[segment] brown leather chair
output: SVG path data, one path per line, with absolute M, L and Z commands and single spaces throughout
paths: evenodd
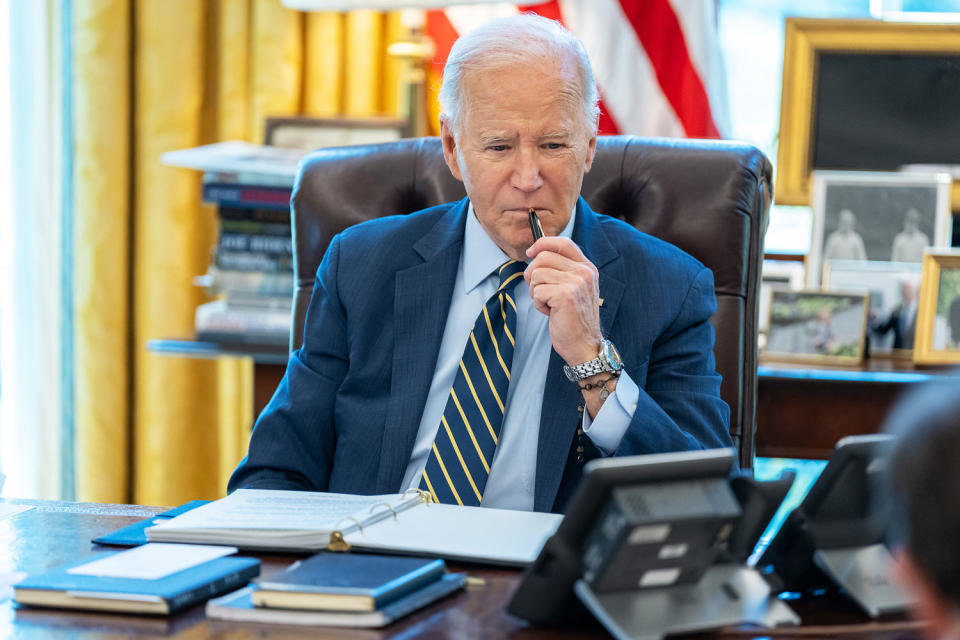
M 716 335 L 716 366 L 723 379 L 721 394 L 732 410 L 730 428 L 742 468 L 753 467 L 757 382 L 757 320 L 760 271 L 769 205 L 772 199 L 771 166 L 764 154 L 751 146 L 731 142 L 610 136 L 599 138 L 593 168 L 585 177 L 581 193 L 593 210 L 615 216 L 688 252 L 714 271 L 718 310 L 712 320 Z M 304 319 L 319 262 L 333 236 L 353 224 L 379 216 L 406 213 L 465 197 L 464 185 L 452 177 L 443 160 L 439 138 L 419 138 L 390 143 L 322 149 L 308 155 L 301 167 L 291 200 L 296 283 L 291 348 L 299 348 L 302 338 Z

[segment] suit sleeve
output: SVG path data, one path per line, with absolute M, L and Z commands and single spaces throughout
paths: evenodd
M 732 443 L 729 433 L 729 408 L 720 396 L 721 377 L 716 373 L 713 350 L 715 334 L 709 320 L 717 308 L 712 273 L 704 267 L 694 279 L 673 322 L 654 342 L 647 365 L 645 381 L 639 385 L 639 397 L 629 425 L 614 454 L 618 456 L 688 450 L 730 447 Z M 628 371 L 635 382 L 643 380 L 642 365 Z
M 274 395 L 257 420 L 251 437 L 248 454 L 233 473 L 228 486 L 229 493 L 238 488 L 279 489 L 327 491 L 336 441 L 334 411 L 337 392 L 348 370 L 348 351 L 345 313 L 338 294 L 338 270 L 341 235 L 334 238 L 319 267 L 305 321 L 303 346 L 290 355 L 284 376 Z

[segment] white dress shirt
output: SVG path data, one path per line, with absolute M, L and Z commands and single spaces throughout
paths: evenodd
M 544 388 L 552 347 L 547 316 L 534 309 L 527 282 L 520 280 L 513 297 L 517 306 L 517 326 L 510 384 L 505 404 L 505 417 L 483 495 L 482 506 L 522 510 L 533 510 L 538 439 Z M 471 204 L 468 210 L 463 248 L 450 306 L 436 366 L 411 458 L 406 469 L 402 486 L 406 488 L 418 488 L 469 335 L 482 308 L 498 287 L 497 268 L 509 259 L 486 233 L 476 218 Z M 628 427 L 639 398 L 639 389 L 624 371 L 615 389 L 592 422 L 585 411 L 584 431 L 604 454 L 608 455 L 614 452 Z M 571 237 L 576 214 L 575 210 L 560 236 Z M 571 384 L 571 393 L 579 393 Z

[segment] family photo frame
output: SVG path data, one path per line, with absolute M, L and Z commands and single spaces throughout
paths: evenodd
M 915 338 L 922 270 L 921 263 L 836 260 L 831 260 L 824 267 L 823 281 L 825 290 L 855 291 L 870 294 L 867 326 L 868 350 L 870 357 L 882 356 L 903 359 L 911 359 Z
M 767 324 L 768 330 L 764 356 L 772 360 L 818 362 L 824 364 L 857 365 L 863 360 L 865 353 L 865 337 L 868 318 L 869 294 L 852 291 L 832 291 L 812 290 L 796 291 L 772 290 Z
M 823 284 L 824 264 L 832 260 L 922 263 L 924 251 L 929 247 L 948 247 L 950 240 L 950 178 L 947 174 L 927 173 L 817 171 L 814 176 L 812 239 L 807 261 L 807 286 L 813 288 Z
M 921 364 L 960 364 L 960 251 L 950 251 L 930 252 L 924 256 L 923 269 L 923 281 L 920 294 L 914 362 Z

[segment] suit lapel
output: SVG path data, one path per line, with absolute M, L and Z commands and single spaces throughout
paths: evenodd
M 380 454 L 381 461 L 377 484 L 379 493 L 398 491 L 411 456 L 423 410 L 433 377 L 459 263 L 468 201 L 466 199 L 452 205 L 431 230 L 413 246 L 424 262 L 396 273 L 394 308 L 394 350 L 391 381 L 391 395 Z
M 551 511 L 557 493 L 579 421 L 578 407 L 581 397 L 577 384 L 567 380 L 562 370 L 563 359 L 552 349 L 544 390 L 538 444 L 534 505 L 535 511 Z M 623 275 L 618 251 L 609 241 L 600 226 L 596 215 L 581 197 L 577 206 L 577 214 L 572 237 L 587 257 L 599 270 L 599 289 L 603 304 L 600 309 L 601 327 L 606 336 L 612 326 L 624 291 Z

